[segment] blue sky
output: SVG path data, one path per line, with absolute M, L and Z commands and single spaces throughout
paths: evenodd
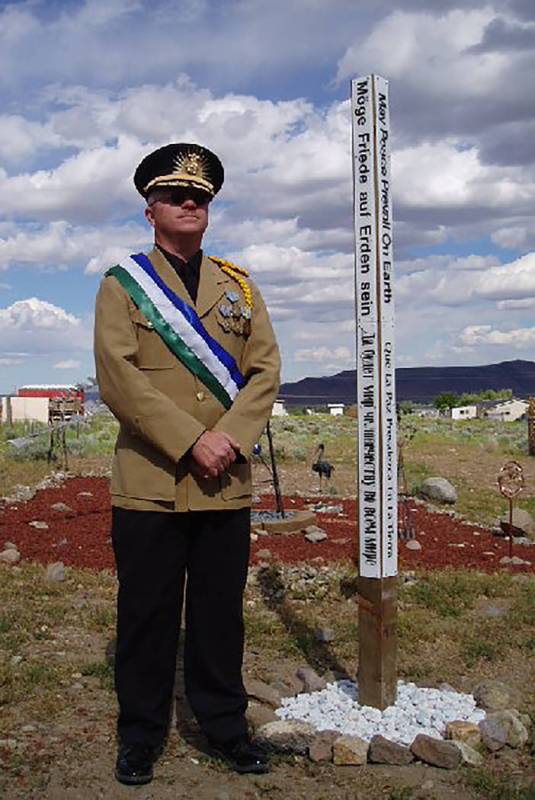
M 534 356 L 535 262 L 535 108 L 531 78 L 535 59 L 535 6 L 526 0 L 481 3 L 469 1 L 310 0 L 215 2 L 211 0 L 101 0 L 62 2 L 0 2 L 0 392 L 10 392 L 23 382 L 74 382 L 94 373 L 91 347 L 94 298 L 102 272 L 126 254 L 149 247 L 151 238 L 131 176 L 142 155 L 168 141 L 197 141 L 218 152 L 226 168 L 226 182 L 212 209 L 205 250 L 248 267 L 265 295 L 282 348 L 285 380 L 336 372 L 354 365 L 353 272 L 349 79 L 374 72 L 390 79 L 397 308 L 397 357 L 399 366 L 474 364 Z

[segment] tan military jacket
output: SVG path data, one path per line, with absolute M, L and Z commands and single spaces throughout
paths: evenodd
M 250 455 L 266 424 L 279 388 L 280 357 L 267 311 L 258 289 L 246 278 L 254 294 L 250 335 L 224 331 L 219 306 L 224 300 L 227 289 L 235 292 L 243 305 L 243 295 L 238 283 L 223 272 L 216 263 L 203 255 L 196 308 L 204 327 L 234 358 L 247 382 L 228 411 L 167 347 L 113 276 L 104 277 L 97 295 L 94 342 L 97 377 L 102 398 L 121 423 L 113 461 L 111 491 L 113 504 L 124 508 L 178 511 L 240 508 L 250 504 L 251 493 Z M 233 464 L 222 477 L 205 479 L 193 475 L 187 468 L 187 452 L 205 429 L 230 433 L 239 443 L 246 462 Z M 191 305 L 192 301 L 183 283 L 160 251 L 155 248 L 148 255 L 161 277 L 172 290 Z

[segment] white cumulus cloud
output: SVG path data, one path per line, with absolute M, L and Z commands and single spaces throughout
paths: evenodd
M 147 247 L 153 237 L 149 227 L 135 224 L 91 226 L 74 226 L 63 220 L 40 226 L 20 226 L 20 230 L 12 232 L 4 238 L 0 237 L 0 271 L 9 269 L 12 265 L 23 265 L 53 269 L 65 269 L 72 265 L 84 265 L 88 274 L 102 271 L 134 251 Z
M 324 362 L 329 361 L 347 363 L 351 360 L 352 354 L 349 348 L 344 346 L 341 346 L 333 348 L 323 347 L 299 349 L 295 352 L 295 361 L 307 361 Z
M 77 360 L 71 359 L 67 359 L 57 362 L 52 366 L 56 369 L 69 370 L 78 368 L 81 366 L 81 362 Z
M 519 349 L 532 348 L 535 343 L 535 327 L 514 329 L 513 330 L 505 331 L 494 328 L 490 325 L 473 325 L 465 327 L 461 333 L 459 338 L 462 344 L 469 346 L 488 345 L 498 345 L 502 347 L 511 347 L 515 349 Z
M 5 308 L 0 308 L 0 353 L 9 353 L 15 351 L 23 351 L 29 354 L 60 352 L 78 350 L 88 351 L 91 345 L 91 331 L 82 319 L 49 302 L 34 297 L 20 300 Z

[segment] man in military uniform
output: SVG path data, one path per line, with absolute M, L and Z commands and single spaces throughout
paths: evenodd
M 250 454 L 269 417 L 279 384 L 279 353 L 263 298 L 244 270 L 222 259 L 208 258 L 200 248 L 208 222 L 209 203 L 223 184 L 224 170 L 216 155 L 196 144 L 170 144 L 146 156 L 135 171 L 134 184 L 147 203 L 145 214 L 155 233 L 155 248 L 147 255 L 139 253 L 110 269 L 103 280 L 96 301 L 95 356 L 101 396 L 120 422 L 112 473 L 112 535 L 119 585 L 115 677 L 119 705 L 116 779 L 127 784 L 149 783 L 169 725 L 182 601 L 185 593 L 186 627 L 184 664 L 186 693 L 194 713 L 213 750 L 238 772 L 264 772 L 267 768 L 265 756 L 248 738 L 245 714 L 247 699 L 242 680 L 243 634 L 242 604 L 249 557 L 251 488 Z

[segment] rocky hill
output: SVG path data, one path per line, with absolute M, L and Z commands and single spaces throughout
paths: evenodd
M 524 360 L 512 360 L 489 365 L 471 366 L 397 368 L 396 373 L 397 401 L 408 400 L 425 403 L 433 401 L 436 396 L 446 392 L 452 392 L 456 394 L 479 392 L 488 389 L 511 389 L 514 396 L 524 398 L 535 395 L 535 362 Z M 342 402 L 347 404 L 356 403 L 356 370 L 347 370 L 334 375 L 316 378 L 305 378 L 297 382 L 282 384 L 279 396 L 285 399 L 288 405 L 317 405 L 332 402 Z

